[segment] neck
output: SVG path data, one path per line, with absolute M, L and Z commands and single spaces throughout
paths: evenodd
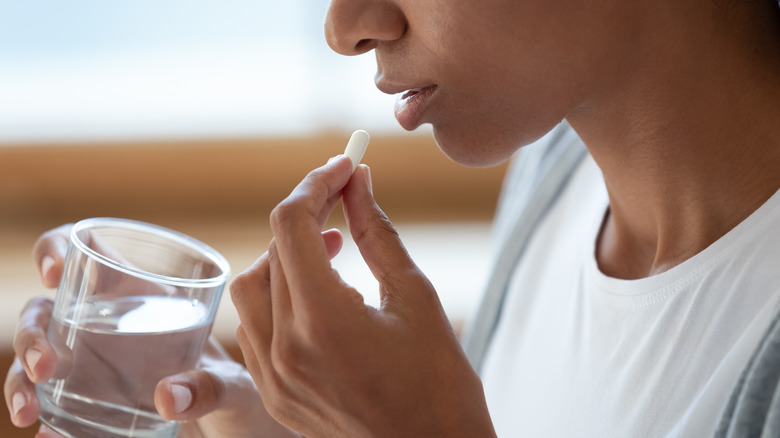
M 610 200 L 610 211 L 597 244 L 597 258 L 603 273 L 620 278 L 640 278 L 665 271 L 698 253 L 730 230 L 754 211 L 780 188 L 780 52 L 780 25 L 777 14 L 768 15 L 766 11 L 735 10 L 739 8 L 755 8 L 760 2 L 736 2 L 734 9 L 724 10 L 711 2 L 709 10 L 685 11 L 687 2 L 673 2 L 679 10 L 648 26 L 647 38 L 640 38 L 632 61 L 621 68 L 617 90 L 603 95 L 596 92 L 566 118 L 586 144 L 604 174 Z M 695 13 L 704 18 L 683 20 L 686 14 Z

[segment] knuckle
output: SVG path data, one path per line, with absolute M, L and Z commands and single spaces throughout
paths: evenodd
M 246 286 L 254 281 L 254 274 L 252 270 L 245 270 L 234 277 L 231 283 L 231 289 L 235 288 L 236 289 L 241 289 L 246 287 Z
M 230 295 L 232 303 L 237 307 L 240 307 L 247 303 L 252 297 L 252 288 L 245 284 L 245 282 L 233 282 L 230 287 Z
M 63 237 L 68 238 L 71 229 L 74 224 L 70 223 L 69 224 L 65 224 L 45 232 L 39 236 L 37 242 L 44 242 L 49 240 Z
M 59 240 L 65 243 L 69 241 L 70 232 L 74 224 L 68 223 L 47 231 L 40 235 L 33 246 L 33 253 L 38 254 L 42 251 L 47 250 Z
M 270 278 L 268 277 L 267 268 L 268 259 L 265 255 L 260 259 L 264 259 L 234 277 L 229 286 L 230 294 L 230 299 L 235 303 L 243 302 L 250 298 L 269 291 L 270 285 Z
M 314 189 L 323 190 L 323 189 L 327 191 L 327 187 L 326 180 L 328 174 L 327 170 L 323 167 L 319 167 L 312 170 L 308 173 L 302 182 L 303 184 L 312 186 Z
M 242 302 L 246 296 L 254 293 L 268 283 L 268 279 L 265 278 L 259 270 L 250 268 L 237 275 L 232 281 L 229 288 L 232 302 Z
M 15 351 L 19 353 L 33 345 L 37 344 L 40 340 L 46 337 L 45 331 L 48 326 L 52 316 L 53 305 L 53 301 L 47 298 L 40 297 L 29 300 L 22 312 L 14 335 L 13 344 Z
M 287 198 L 278 204 L 272 211 L 269 218 L 272 229 L 278 229 L 282 227 L 287 223 L 295 216 L 297 215 L 301 208 L 300 204 L 301 203 L 293 199 Z
M 37 344 L 39 340 L 46 336 L 42 329 L 35 327 L 23 327 L 15 333 L 13 344 L 14 350 L 17 356 L 21 357 L 27 349 Z
M 21 318 L 23 319 L 28 318 L 34 320 L 39 320 L 41 316 L 51 315 L 54 304 L 53 300 L 47 297 L 34 297 L 27 301 L 21 312 Z
M 231 300 L 235 303 L 243 301 L 244 296 L 246 287 L 245 283 L 248 281 L 244 272 L 235 277 L 231 284 L 229 288 L 230 292 Z
M 270 218 L 270 223 L 272 228 L 283 226 L 292 219 L 302 214 L 314 214 L 318 199 L 326 199 L 330 190 L 326 180 L 327 174 L 324 169 L 320 168 L 311 171 L 289 196 L 282 201 L 271 211 Z

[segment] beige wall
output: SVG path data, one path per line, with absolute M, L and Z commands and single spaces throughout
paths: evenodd
M 263 217 L 309 170 L 323 163 L 331 156 L 343 152 L 346 136 L 324 135 L 312 138 L 103 144 L 73 146 L 53 145 L 0 146 L 0 224 L 6 226 L 52 225 L 89 216 L 108 215 L 151 219 L 171 217 L 198 219 L 228 217 Z M 405 137 L 374 138 L 363 161 L 372 167 L 376 197 L 391 217 L 441 219 L 485 218 L 492 214 L 503 168 L 471 169 L 453 163 L 442 154 L 430 138 L 412 135 Z

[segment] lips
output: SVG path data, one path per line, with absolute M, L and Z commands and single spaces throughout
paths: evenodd
M 412 97 L 420 92 L 423 88 L 416 88 L 414 89 L 410 89 L 403 93 L 400 97 L 402 99 L 407 99 Z
M 424 114 L 436 89 L 436 85 L 432 85 L 424 87 L 408 89 L 399 94 L 395 105 L 395 116 L 401 126 L 405 129 L 410 131 L 415 129 L 420 126 Z

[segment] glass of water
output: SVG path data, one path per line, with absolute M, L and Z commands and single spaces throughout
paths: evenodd
M 211 328 L 230 269 L 224 257 L 208 246 L 186 235 L 151 224 L 123 219 L 95 218 L 79 222 L 72 228 L 69 247 L 62 279 L 57 293 L 53 315 L 48 331 L 48 337 L 57 355 L 57 367 L 53 379 L 35 386 L 42 408 L 40 421 L 66 437 L 79 438 L 172 438 L 178 436 L 179 424 L 158 416 L 153 400 L 154 390 L 160 379 L 196 367 Z

